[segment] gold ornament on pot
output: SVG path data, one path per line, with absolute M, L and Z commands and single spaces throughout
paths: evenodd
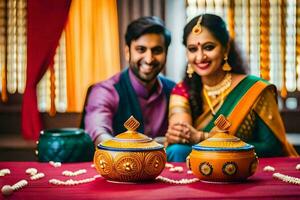
M 126 132 L 120 134 L 109 140 L 103 142 L 98 145 L 94 157 L 94 162 L 96 169 L 100 175 L 110 181 L 123 182 L 136 182 L 156 179 L 155 178 L 163 171 L 166 161 L 166 154 L 163 145 L 159 144 L 152 139 L 136 131 L 140 124 L 132 115 L 124 124 L 127 130 Z
M 250 176 L 254 174 L 257 168 L 258 163 L 258 159 L 255 152 L 254 146 L 253 146 L 242 141 L 238 138 L 232 135 L 228 135 L 228 130 L 231 124 L 222 114 L 216 119 L 215 124 L 218 129 L 211 138 L 209 138 L 192 147 L 192 151 L 187 159 L 187 165 L 192 171 L 194 175 L 203 181 L 216 182 L 230 182 L 241 181 L 246 179 Z

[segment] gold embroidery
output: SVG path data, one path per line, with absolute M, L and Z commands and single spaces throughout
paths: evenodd
M 249 114 L 246 117 L 240 126 L 240 127 L 237 132 L 236 135 L 244 141 L 246 142 L 252 139 L 253 137 L 252 133 L 255 125 L 255 121 L 256 117 L 254 112 L 252 109 Z
M 255 112 L 257 113 L 274 133 L 277 134 L 278 139 L 283 143 L 286 143 L 285 131 L 283 123 L 279 112 L 278 107 L 276 100 L 276 98 L 274 98 L 274 91 L 276 91 L 274 87 L 268 87 L 262 94 L 258 101 L 255 103 L 254 108 Z

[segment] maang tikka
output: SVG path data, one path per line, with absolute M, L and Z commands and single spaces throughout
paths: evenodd
M 204 16 L 201 15 L 198 20 L 195 26 L 193 27 L 192 32 L 192 33 L 197 35 L 201 33 L 202 31 L 201 22 L 202 24 L 202 17 Z

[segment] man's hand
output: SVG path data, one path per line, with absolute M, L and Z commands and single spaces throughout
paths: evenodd
M 112 139 L 113 137 L 113 136 L 107 133 L 103 133 L 99 135 L 98 135 L 96 139 L 94 140 L 94 144 L 97 149 L 97 145 L 102 142 L 106 140 Z
M 99 135 L 94 142 L 95 147 L 97 147 L 97 146 L 101 141 L 102 143 L 102 138 L 99 136 L 101 135 Z

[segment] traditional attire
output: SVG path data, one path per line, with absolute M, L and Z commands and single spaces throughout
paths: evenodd
M 165 135 L 167 128 L 167 121 L 168 112 L 167 114 L 170 93 L 175 85 L 175 83 L 162 76 L 158 76 L 157 80 L 158 80 L 152 91 L 149 92 L 145 86 L 141 84 L 130 69 L 126 67 L 126 69 L 107 80 L 94 85 L 88 97 L 87 105 L 85 109 L 86 113 L 84 117 L 85 123 L 85 129 L 94 141 L 100 136 L 102 140 L 110 138 L 113 136 L 126 131 L 125 127 L 123 125 L 126 120 L 132 115 L 140 122 L 140 126 L 137 131 L 138 131 L 153 138 Z
M 283 156 L 296 156 L 298 155 L 294 148 L 287 140 L 285 133 L 285 129 L 278 109 L 276 97 L 277 94 L 275 86 L 270 84 L 264 80 L 254 76 L 249 75 L 242 80 L 236 87 L 229 91 L 222 97 L 223 102 L 217 99 L 211 103 L 216 112 L 215 116 L 211 114 L 211 110 L 204 99 L 203 113 L 193 122 L 193 126 L 198 130 L 202 130 L 206 132 L 211 132 L 214 128 L 214 122 L 219 115 L 222 114 L 228 119 L 231 124 L 229 130 L 229 134 L 235 135 L 244 141 L 254 146 L 257 154 L 260 157 Z M 186 112 L 190 114 L 192 109 L 189 104 L 188 87 L 185 83 L 179 83 L 174 88 L 170 99 L 169 116 L 175 113 Z M 177 144 L 167 147 L 168 159 L 175 161 L 184 160 L 191 150 L 191 146 L 180 144 L 180 148 Z M 182 153 L 178 153 L 181 147 L 184 146 Z

